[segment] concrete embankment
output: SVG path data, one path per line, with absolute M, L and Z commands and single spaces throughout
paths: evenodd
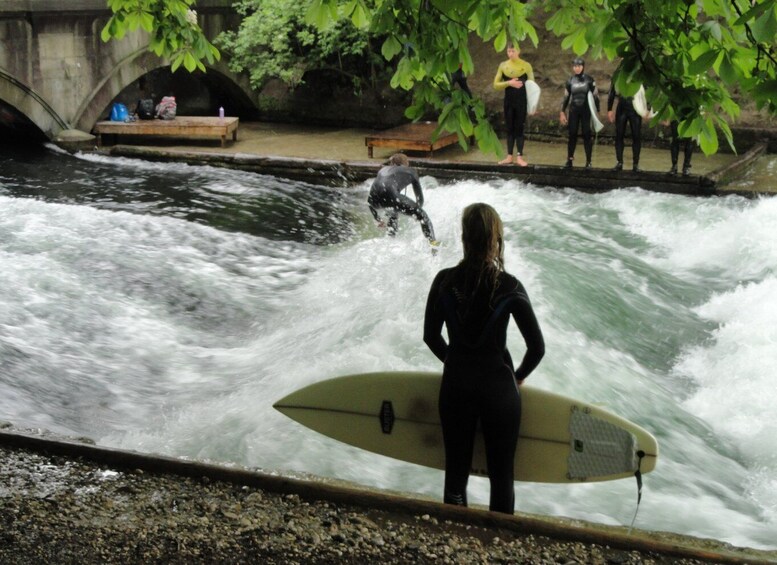
M 756 143 L 742 156 L 723 154 L 694 157 L 693 174 L 687 176 L 666 174 L 669 164 L 667 149 L 643 147 L 639 172 L 610 170 L 614 163 L 612 147 L 600 146 L 594 153 L 592 170 L 578 167 L 568 171 L 559 165 L 565 161 L 566 146 L 562 144 L 533 141 L 527 144 L 526 153 L 530 166 L 497 165 L 493 156 L 484 154 L 475 148 L 465 151 L 457 145 L 440 150 L 430 157 L 420 157 L 411 153 L 411 163 L 422 174 L 448 181 L 464 180 L 517 179 L 540 186 L 577 189 L 590 193 L 637 186 L 650 191 L 700 196 L 740 194 L 749 198 L 770 193 L 761 187 L 732 190 L 727 184 L 743 175 L 767 149 L 766 143 Z M 234 168 L 314 183 L 343 185 L 370 179 L 391 153 L 391 149 L 376 150 L 374 159 L 367 158 L 364 143 L 366 132 L 362 130 L 307 128 L 297 126 L 249 123 L 241 125 L 239 140 L 225 147 L 213 147 L 213 143 L 190 141 L 185 146 L 171 140 L 155 139 L 153 144 L 123 144 L 102 148 L 103 152 L 115 156 Z

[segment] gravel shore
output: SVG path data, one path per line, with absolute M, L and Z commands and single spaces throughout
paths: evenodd
M 721 544 L 687 550 L 675 543 L 635 543 L 632 549 L 617 536 L 601 534 L 602 543 L 586 540 L 591 534 L 579 535 L 572 524 L 549 528 L 553 537 L 536 533 L 543 530 L 528 518 L 500 517 L 481 510 L 452 508 L 433 502 L 369 493 L 360 493 L 264 476 L 257 478 L 270 488 L 261 488 L 248 479 L 257 473 L 161 458 L 162 467 L 182 470 L 186 476 L 149 470 L 159 458 L 47 439 L 43 441 L 13 432 L 0 436 L 0 564 L 61 563 L 265 563 L 269 564 L 348 563 L 526 563 L 539 564 L 744 563 L 776 562 L 777 553 L 744 551 Z M 213 479 L 225 473 L 230 480 Z

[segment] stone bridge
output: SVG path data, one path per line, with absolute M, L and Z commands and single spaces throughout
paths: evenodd
M 0 124 L 14 131 L 54 140 L 63 131 L 72 129 L 90 132 L 95 123 L 106 116 L 113 101 L 120 100 L 133 109 L 146 77 L 166 70 L 168 76 L 170 63 L 147 50 L 148 36 L 143 32 L 132 33 L 121 40 L 101 41 L 100 34 L 111 13 L 105 0 L 0 0 Z M 197 111 L 214 112 L 219 105 L 225 106 L 231 115 L 246 115 L 257 108 L 257 95 L 250 89 L 247 77 L 233 74 L 222 59 L 202 73 L 189 74 L 183 67 L 171 75 L 180 80 L 194 81 L 195 86 L 185 86 L 187 94 L 194 91 L 199 98 Z M 232 0 L 199 0 L 196 7 L 200 25 L 211 42 L 222 30 L 236 29 L 241 19 L 231 7 Z

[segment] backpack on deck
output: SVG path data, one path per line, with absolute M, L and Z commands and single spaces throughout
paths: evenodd
M 164 96 L 156 108 L 156 117 L 166 120 L 173 120 L 176 116 L 177 105 L 174 96 Z
M 150 120 L 154 119 L 155 106 L 152 98 L 138 100 L 136 111 L 137 116 L 141 120 Z
M 110 114 L 110 120 L 124 122 L 129 121 L 129 113 L 127 108 L 125 104 L 119 103 L 113 103 Z

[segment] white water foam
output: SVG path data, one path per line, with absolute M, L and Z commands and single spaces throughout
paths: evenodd
M 442 369 L 421 341 L 423 311 L 429 284 L 437 271 L 460 260 L 460 211 L 474 200 L 492 203 L 505 220 L 508 270 L 524 281 L 545 333 L 549 351 L 530 384 L 606 405 L 656 432 L 662 448 L 658 469 L 646 477 L 646 491 L 637 527 L 679 531 L 757 547 L 773 547 L 774 517 L 761 500 L 773 500 L 776 473 L 758 439 L 732 447 L 759 425 L 768 430 L 768 412 L 752 412 L 751 397 L 727 393 L 709 400 L 699 393 L 724 392 L 723 383 L 698 377 L 711 366 L 744 365 L 760 387 L 762 365 L 734 346 L 747 336 L 765 358 L 775 360 L 765 337 L 741 333 L 746 321 L 768 324 L 768 316 L 752 318 L 758 303 L 773 294 L 773 246 L 758 246 L 756 238 L 772 236 L 760 225 L 773 224 L 777 213 L 768 203 L 733 200 L 709 201 L 627 191 L 593 197 L 567 191 L 546 191 L 511 182 L 464 182 L 442 187 L 425 177 L 427 208 L 444 247 L 433 258 L 416 222 L 402 217 L 399 236 L 389 239 L 371 225 L 366 208 L 366 183 L 342 205 L 353 207 L 355 238 L 335 245 L 315 246 L 224 232 L 188 222 L 17 199 L 0 199 L 0 280 L 4 354 L 15 350 L 19 380 L 2 384 L 0 411 L 40 425 L 98 437 L 104 444 L 286 471 L 309 472 L 397 490 L 411 490 L 439 498 L 443 474 L 346 447 L 297 425 L 271 409 L 272 402 L 303 385 L 337 375 L 375 370 Z M 630 522 L 637 494 L 633 480 L 580 486 L 517 484 L 518 509 L 623 524 Z M 662 312 L 675 311 L 689 332 L 713 330 L 707 341 L 693 340 L 669 374 L 659 362 L 666 346 L 650 358 L 651 347 L 641 347 L 640 340 L 663 337 L 650 312 L 651 305 Z M 712 287 L 697 304 L 672 303 L 672 293 L 658 294 L 654 280 L 670 276 Z M 605 318 L 614 303 L 641 323 L 624 326 L 637 333 L 623 337 L 607 333 Z M 722 426 L 715 407 L 723 400 L 755 421 L 751 428 Z M 737 244 L 712 238 L 713 234 L 737 232 L 737 225 L 750 236 L 749 257 L 741 258 Z M 488 500 L 487 480 L 472 479 L 471 501 L 482 504 Z M 214 170 L 212 186 L 240 192 L 240 174 L 222 181 Z M 519 333 L 512 329 L 508 345 L 516 358 L 523 350 Z

